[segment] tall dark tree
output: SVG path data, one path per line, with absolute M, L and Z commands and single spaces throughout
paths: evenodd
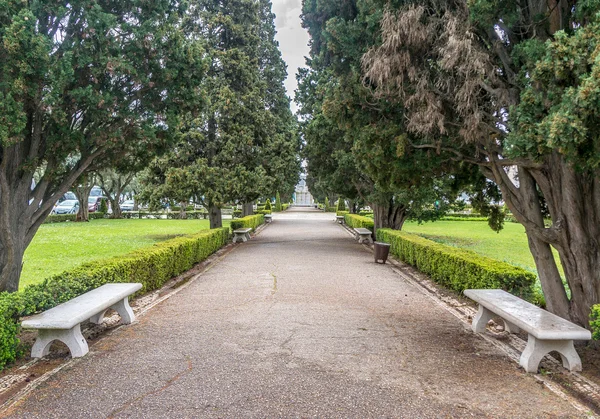
M 171 196 L 195 198 L 208 208 L 211 228 L 222 226 L 220 209 L 226 202 L 241 202 L 251 209 L 251 202 L 262 196 L 273 194 L 279 187 L 287 189 L 296 181 L 299 166 L 297 152 L 299 142 L 295 121 L 291 113 L 283 85 L 285 67 L 274 39 L 273 15 L 270 11 L 270 1 L 255 2 L 249 0 L 201 1 L 197 6 L 194 23 L 207 43 L 210 62 L 207 79 L 200 85 L 197 93 L 205 100 L 205 105 L 200 111 L 186 114 L 186 122 L 180 142 L 170 155 L 154 163 L 147 178 L 146 196 L 156 202 L 167 195 Z
M 478 165 L 483 173 L 500 187 L 504 200 L 515 217 L 526 229 L 529 245 L 538 270 L 548 309 L 559 315 L 589 327 L 588 318 L 591 305 L 600 302 L 600 178 L 598 170 L 598 76 L 598 3 L 593 1 L 543 0 L 520 2 L 418 0 L 397 3 L 382 18 L 382 45 L 371 50 L 364 58 L 366 82 L 376 86 L 381 96 L 405 107 L 409 130 L 422 138 L 431 139 L 441 135 L 454 139 L 449 146 L 430 140 L 424 146 L 434 149 L 446 148 L 459 159 Z M 559 274 L 552 247 L 558 251 L 568 284 L 570 299 Z M 545 227 L 543 214 L 548 211 L 552 225 Z M 466 143 L 474 148 L 473 152 L 462 153 Z
M 384 10 L 375 2 L 329 2 L 315 0 L 304 2 L 303 21 L 311 36 L 311 57 L 308 62 L 310 69 L 301 72 L 298 97 L 305 120 L 303 131 L 306 142 L 305 150 L 311 184 L 319 192 L 329 190 L 349 199 L 360 198 L 374 207 L 375 228 L 387 227 L 401 229 L 406 219 L 410 217 L 420 220 L 439 218 L 454 200 L 464 180 L 474 175 L 468 165 L 457 164 L 448 153 L 411 150 L 406 146 L 412 139 L 405 129 L 403 110 L 384 100 L 377 100 L 369 89 L 362 85 L 361 58 L 368 49 L 379 42 L 379 22 Z M 442 205 L 434 207 L 436 201 Z
M 15 291 L 18 287 L 24 251 L 55 203 L 88 168 L 97 158 L 144 143 L 149 149 L 153 144 L 169 142 L 179 116 L 194 99 L 189 93 L 190 87 L 200 84 L 203 53 L 198 43 L 181 33 L 181 21 L 186 12 L 186 4 L 169 0 L 95 2 L 81 1 L 67 2 L 26 2 L 9 0 L 3 2 L 0 14 L 0 290 Z M 34 173 L 39 180 L 33 185 Z

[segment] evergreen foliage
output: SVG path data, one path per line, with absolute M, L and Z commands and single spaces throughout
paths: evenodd
M 337 211 L 346 211 L 347 209 L 345 203 L 345 201 L 341 196 L 338 200 L 337 207 Z

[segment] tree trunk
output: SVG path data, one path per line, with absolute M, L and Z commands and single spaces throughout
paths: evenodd
M 212 204 L 209 204 L 209 212 L 210 228 L 212 229 L 217 228 L 221 228 L 222 226 L 222 216 L 220 207 L 217 206 Z
M 79 209 L 76 218 L 76 222 L 85 222 L 89 221 L 88 198 L 89 200 L 90 193 L 93 186 L 92 184 L 83 184 L 75 188 L 75 193 L 78 199 L 79 203 Z
M 242 208 L 243 206 L 242 212 L 242 216 L 246 216 L 253 215 L 254 213 L 253 206 L 253 202 L 249 202 L 247 203 L 243 203 Z
M 14 292 L 18 290 L 19 282 L 23 261 L 23 256 L 28 243 L 25 242 L 25 236 L 20 230 L 19 221 L 12 217 L 14 225 L 6 225 L 3 219 L 0 228 L 1 232 L 0 247 L 0 291 Z
M 380 228 L 389 228 L 397 230 L 401 230 L 403 225 L 407 218 L 407 208 L 403 205 L 395 204 L 392 198 L 386 204 L 374 203 L 371 206 L 374 212 L 374 234 Z
M 121 219 L 122 217 L 122 213 L 118 197 L 117 195 L 117 198 L 109 198 L 109 201 L 111 205 L 112 210 L 112 214 L 110 218 L 115 219 Z
M 188 202 L 180 202 L 180 209 L 179 218 L 182 219 L 187 219 L 186 209 L 187 203 Z

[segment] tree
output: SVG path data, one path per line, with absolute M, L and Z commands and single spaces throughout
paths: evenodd
M 375 86 L 382 97 L 396 102 L 406 110 L 408 130 L 425 140 L 420 146 L 435 150 L 446 149 L 459 160 L 477 165 L 485 176 L 497 184 L 510 211 L 525 228 L 549 310 L 587 327 L 590 306 L 600 301 L 600 248 L 599 244 L 600 192 L 597 165 L 597 140 L 599 129 L 596 120 L 598 101 L 594 102 L 598 86 L 596 53 L 598 42 L 597 2 L 532 1 L 523 6 L 520 2 L 464 1 L 455 2 L 423 0 L 400 5 L 387 11 L 381 22 L 382 44 L 372 49 L 364 56 L 365 82 Z M 570 292 L 569 299 L 552 252 L 552 247 L 558 251 Z M 546 210 L 553 222 L 549 227 L 543 223 Z M 439 135 L 452 140 L 443 145 L 436 141 Z M 508 168 L 517 175 L 511 179 Z
M 0 21 L 0 290 L 17 291 L 19 283 L 23 254 L 38 229 L 57 201 L 91 165 L 97 158 L 143 144 L 147 147 L 170 142 L 180 114 L 189 106 L 194 106 L 189 87 L 198 85 L 202 77 L 203 51 L 196 40 L 181 33 L 181 20 L 186 14 L 185 4 L 168 0 L 159 0 L 151 3 L 139 1 L 44 3 L 8 0 L 3 3 Z M 40 178 L 32 188 L 34 175 Z
M 368 49 L 379 42 L 379 22 L 384 10 L 375 2 L 334 2 L 314 1 L 303 3 L 303 23 L 311 36 L 311 57 L 308 63 L 310 68 L 301 71 L 297 99 L 304 117 L 303 134 L 306 141 L 304 152 L 308 161 L 309 183 L 312 190 L 328 196 L 332 192 L 351 199 L 353 208 L 356 200 L 367 201 L 374 210 L 375 228 L 390 228 L 401 229 L 406 219 L 410 217 L 420 221 L 439 218 L 455 199 L 465 181 L 471 178 L 468 167 L 454 162 L 450 154 L 415 151 L 407 152 L 407 143 L 412 140 L 405 127 L 403 110 L 387 101 L 374 98 L 370 89 L 362 84 L 361 58 Z M 435 201 L 444 203 L 437 211 L 432 208 Z
M 205 107 L 186 116 L 181 141 L 168 157 L 154 163 L 147 179 L 146 196 L 153 196 L 155 202 L 162 198 L 160 194 L 194 197 L 208 208 L 211 228 L 222 226 L 220 209 L 226 202 L 238 202 L 244 204 L 245 214 L 251 213 L 252 202 L 262 196 L 269 196 L 278 185 L 287 188 L 297 177 L 297 150 L 299 142 L 296 124 L 289 109 L 289 101 L 283 88 L 285 68 L 274 39 L 273 17 L 268 1 L 254 2 L 247 0 L 199 2 L 197 13 L 198 30 L 206 40 L 210 63 L 206 80 L 200 85 L 197 93 L 205 102 Z
M 137 171 L 129 171 L 124 173 L 114 169 L 105 169 L 97 172 L 97 177 L 104 193 L 110 202 L 112 213 L 111 218 L 118 219 L 122 217 L 122 213 L 120 205 L 121 197 L 130 183 L 136 175 Z
M 279 212 L 283 209 L 281 201 L 279 192 L 276 193 L 275 207 L 275 211 Z

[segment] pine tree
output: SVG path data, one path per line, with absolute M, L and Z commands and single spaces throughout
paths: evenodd
M 279 212 L 282 211 L 282 206 L 279 192 L 277 192 L 276 195 L 275 207 L 275 211 Z

